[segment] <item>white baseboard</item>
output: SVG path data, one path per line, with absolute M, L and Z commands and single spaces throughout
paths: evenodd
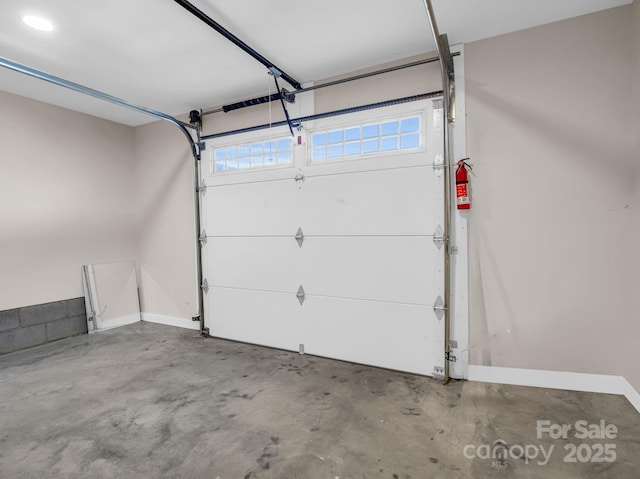
M 95 329 L 89 331 L 90 334 L 97 332 L 108 330 L 119 327 L 135 323 L 141 321 L 141 316 L 137 313 L 135 314 L 129 315 L 111 319 L 102 321 L 101 319 L 97 321 L 99 327 Z
M 631 404 L 635 407 L 638 412 L 640 412 L 640 392 L 636 391 L 634 387 L 625 379 L 626 385 L 624 394 Z
M 173 317 L 150 313 L 141 313 L 142 321 L 155 323 L 188 329 L 195 330 L 200 330 L 200 322 L 195 322 L 190 319 L 185 319 L 181 318 Z
M 624 395 L 639 413 L 640 411 L 640 395 L 623 376 L 619 376 L 577 373 L 499 367 L 498 367 L 468 365 L 468 380 L 473 381 L 526 386 L 600 393 Z

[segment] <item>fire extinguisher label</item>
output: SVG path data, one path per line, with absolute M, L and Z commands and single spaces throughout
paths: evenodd
M 457 205 L 458 209 L 470 209 L 470 198 L 468 194 L 468 186 L 465 182 L 464 184 L 460 184 L 456 185 L 456 189 Z

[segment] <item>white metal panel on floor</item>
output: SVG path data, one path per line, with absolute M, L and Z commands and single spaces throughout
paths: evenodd
M 141 320 L 136 272 L 136 268 L 134 262 L 118 262 L 86 265 L 82 267 L 88 332 L 92 333 L 134 323 Z
M 438 295 L 443 295 L 443 247 L 434 242 L 444 219 L 442 172 L 436 167 L 442 151 L 441 115 L 430 100 L 419 105 L 400 105 L 377 113 L 363 112 L 335 119 L 317 120 L 306 125 L 292 143 L 290 165 L 236 171 L 237 158 L 224 155 L 266 145 L 268 133 L 242 135 L 239 139 L 208 142 L 202 176 L 207 186 L 203 201 L 203 224 L 208 239 L 203 247 L 204 273 L 210 288 L 205 297 L 205 323 L 211 335 L 297 351 L 302 343 L 307 353 L 429 375 L 441 370 L 444 364 L 444 327 L 433 308 Z M 315 161 L 312 152 L 314 135 L 342 131 L 346 146 L 346 131 L 352 129 L 363 132 L 372 125 L 379 125 L 380 146 L 384 140 L 383 123 L 410 117 L 420 119 L 421 141 L 414 148 L 374 154 Z M 305 295 L 295 296 L 302 285 Z

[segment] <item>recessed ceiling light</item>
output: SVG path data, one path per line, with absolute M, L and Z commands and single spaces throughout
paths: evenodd
M 30 27 L 40 31 L 46 31 L 46 32 L 54 30 L 53 24 L 48 20 L 44 18 L 36 16 L 30 15 L 26 15 L 22 17 L 23 22 Z

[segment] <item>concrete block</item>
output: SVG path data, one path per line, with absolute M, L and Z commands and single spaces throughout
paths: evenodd
M 73 317 L 77 316 L 86 315 L 85 302 L 84 297 L 72 299 L 65 301 L 67 310 L 65 315 L 68 317 Z
M 19 317 L 17 308 L 10 310 L 0 311 L 0 331 L 3 331 L 13 329 L 19 327 Z
M 79 315 L 69 318 L 67 318 L 51 322 L 46 324 L 47 341 L 51 341 L 81 334 L 87 333 L 86 315 Z
M 35 346 L 46 342 L 46 333 L 44 324 L 34 326 L 16 329 L 0 333 L 0 354 L 3 354 Z
M 25 327 L 49 322 L 67 317 L 67 308 L 65 302 L 59 301 L 60 302 L 55 302 L 32 306 L 25 307 L 20 309 L 20 320 L 22 327 Z

